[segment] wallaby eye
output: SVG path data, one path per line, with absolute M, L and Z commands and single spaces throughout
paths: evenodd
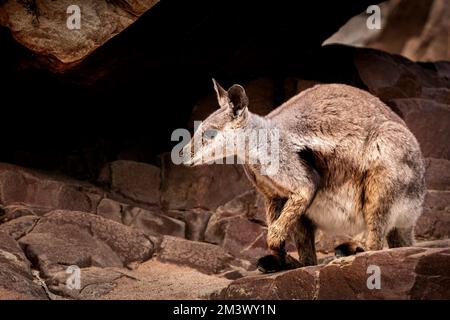
M 217 134 L 217 130 L 209 129 L 204 132 L 204 138 L 207 140 L 212 140 Z

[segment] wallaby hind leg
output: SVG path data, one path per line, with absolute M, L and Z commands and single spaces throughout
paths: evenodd
M 414 242 L 414 240 L 413 227 L 408 227 L 406 228 L 394 228 L 390 230 L 387 236 L 387 241 L 390 249 L 391 248 L 413 246 Z
M 390 179 L 390 176 L 386 169 L 382 167 L 377 167 L 367 173 L 364 183 L 364 196 L 362 200 L 363 212 L 367 228 L 367 239 L 365 245 L 365 250 L 381 250 L 383 247 L 386 231 L 387 223 L 394 198 L 396 193 L 393 188 L 393 184 Z
M 297 247 L 299 258 L 300 267 L 306 266 L 317 265 L 317 258 L 315 248 L 315 227 L 310 219 L 303 215 L 299 220 L 297 224 L 294 228 L 294 237 L 295 243 Z

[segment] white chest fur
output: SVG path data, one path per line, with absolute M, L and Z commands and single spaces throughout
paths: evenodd
M 359 233 L 365 229 L 365 225 L 362 213 L 360 211 L 358 203 L 359 195 L 356 190 L 356 189 L 351 183 L 347 183 L 335 190 L 319 190 L 307 211 L 306 214 L 317 226 L 320 229 L 327 233 L 336 234 L 350 234 L 350 235 Z

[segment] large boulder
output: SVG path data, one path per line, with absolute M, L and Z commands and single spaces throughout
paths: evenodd
M 416 98 L 418 99 L 392 99 L 390 103 L 398 109 L 401 113 L 403 118 L 410 129 L 419 141 L 424 156 L 428 157 L 450 159 L 450 146 L 448 142 L 450 139 L 450 129 L 447 123 L 450 123 L 450 102 L 446 104 L 436 102 L 432 100 Z
M 103 169 L 99 178 L 99 182 L 108 187 L 117 197 L 121 197 L 132 201 L 146 205 L 159 205 L 160 201 L 161 170 L 157 167 L 149 164 L 139 162 L 123 160 L 118 160 L 106 165 Z
M 74 210 L 88 212 L 94 212 L 98 203 L 103 196 L 103 191 L 96 187 L 88 183 L 75 180 L 66 177 L 23 168 L 18 166 L 2 163 L 0 166 L 0 202 L 5 206 L 19 204 L 25 204 L 32 207 L 37 207 L 39 212 L 45 212 L 54 209 Z
M 164 214 L 159 208 L 145 209 L 125 204 L 108 198 L 104 198 L 100 202 L 97 208 L 97 214 L 105 218 L 110 219 L 128 226 L 132 226 L 148 234 L 163 234 L 184 237 L 186 236 L 186 227 L 184 222 L 180 220 L 172 218 Z
M 433 190 L 428 192 L 425 198 L 423 213 L 418 220 L 415 229 L 416 238 L 423 240 L 440 239 L 450 238 L 450 191 L 435 191 Z
M 278 273 L 271 275 L 263 275 L 239 279 L 233 282 L 226 288 L 211 296 L 216 299 L 327 299 L 424 299 L 450 299 L 448 288 L 450 284 L 450 248 L 400 248 L 374 252 L 367 252 L 333 261 L 326 265 L 302 268 Z M 372 281 L 369 277 L 374 274 L 375 269 L 380 270 L 380 290 L 367 285 Z
M 19 239 L 19 243 L 23 247 L 26 254 L 39 268 L 46 278 L 53 273 L 66 270 L 67 266 L 75 265 L 81 268 L 92 267 L 120 267 L 131 266 L 132 263 L 145 261 L 151 257 L 155 248 L 155 244 L 148 236 L 137 230 L 93 214 L 72 211 L 56 210 L 44 215 L 29 233 Z
M 162 181 L 162 207 L 168 210 L 185 210 L 195 208 L 200 208 L 213 211 L 219 206 L 227 202 L 246 191 L 250 190 L 250 185 L 241 167 L 237 165 L 207 165 L 190 168 L 173 164 L 170 157 L 167 153 L 163 158 Z
M 70 0 L 51 1 L 39 0 L 24 1 L 8 0 L 0 3 L 0 25 L 7 26 L 11 31 L 15 39 L 24 46 L 35 52 L 41 60 L 49 60 L 54 62 L 48 65 L 56 71 L 63 71 L 68 67 L 80 61 L 111 38 L 125 29 L 147 10 L 156 4 L 159 0 L 129 1 L 109 1 L 103 0 L 99 1 L 81 0 L 75 3 Z M 76 4 L 80 9 L 81 29 L 72 30 L 67 27 L 67 20 L 73 12 L 67 13 L 70 6 Z
M 47 299 L 44 289 L 33 281 L 34 279 L 31 271 L 30 264 L 17 242 L 10 236 L 6 233 L 0 230 L 0 300 L 35 299 Z
M 237 269 L 236 271 L 243 267 L 245 268 L 250 266 L 248 262 L 238 260 L 221 247 L 207 243 L 187 240 L 168 236 L 165 236 L 160 245 L 157 255 L 158 260 L 162 261 L 190 267 L 207 274 L 216 274 L 228 272 Z

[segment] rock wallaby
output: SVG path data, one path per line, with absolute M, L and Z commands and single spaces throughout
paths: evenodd
M 267 244 L 272 253 L 258 260 L 258 269 L 263 272 L 274 272 L 290 268 L 284 247 L 287 237 L 292 234 L 298 250 L 299 260 L 296 266 L 305 266 L 318 264 L 315 249 L 315 231 L 319 229 L 326 233 L 366 233 L 365 250 L 379 250 L 383 248 L 385 238 L 390 247 L 412 246 L 414 239 L 413 229 L 422 209 L 425 191 L 424 172 L 424 161 L 417 141 L 402 119 L 377 98 L 365 91 L 343 84 L 318 85 L 302 92 L 280 106 L 264 117 L 251 113 L 248 109 L 249 100 L 242 85 L 234 85 L 227 91 L 213 80 L 220 108 L 210 115 L 199 127 L 191 140 L 182 150 L 182 156 L 190 155 L 183 164 L 193 166 L 227 156 L 239 155 L 235 148 L 226 148 L 227 154 L 210 152 L 224 147 L 229 141 L 224 136 L 239 129 L 278 130 L 279 134 L 278 150 L 279 168 L 275 174 L 261 174 L 263 162 L 250 163 L 247 155 L 240 159 L 251 182 L 265 197 L 268 229 Z M 253 141 L 248 153 L 258 149 L 258 141 Z M 201 141 L 199 148 L 194 148 L 194 140 Z M 216 132 L 205 139 L 205 132 Z

